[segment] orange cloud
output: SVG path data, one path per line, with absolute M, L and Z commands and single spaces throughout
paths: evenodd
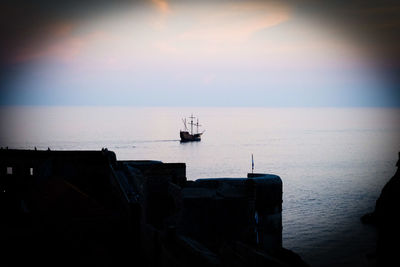
M 57 38 L 64 37 L 70 35 L 72 31 L 75 27 L 73 24 L 64 22 L 65 23 L 59 23 L 50 27 L 49 31 L 52 36 Z
M 43 59 L 44 58 L 57 58 L 65 62 L 73 60 L 80 52 L 84 45 L 84 41 L 79 38 L 69 38 L 61 42 L 57 43 L 53 43 L 49 45 L 45 45 L 40 47 L 26 47 L 18 51 L 14 57 L 12 61 L 15 63 L 25 62 Z
M 73 36 L 71 26 L 65 25 L 61 26 L 53 27 L 50 36 L 51 40 L 46 43 L 34 44 L 28 45 L 17 50 L 11 60 L 14 63 L 19 63 L 50 58 L 59 60 L 63 62 L 70 62 L 77 58 L 85 48 L 91 44 L 109 39 L 110 37 L 102 31 L 97 31 L 82 35 L 77 36 Z
M 170 8 L 168 2 L 164 0 L 151 0 L 152 2 L 157 8 L 159 10 L 164 14 L 168 13 L 170 12 Z
M 46 57 L 57 55 L 64 59 L 71 58 L 79 52 L 82 42 L 77 38 L 72 38 L 71 34 L 75 26 L 74 24 L 65 22 L 59 22 L 54 24 L 44 27 L 36 38 L 30 42 L 26 42 L 23 46 L 16 47 L 10 61 L 14 63 L 18 63 L 36 60 Z
M 257 3 L 245 3 L 247 2 L 228 6 L 222 6 L 207 14 L 206 18 L 199 21 L 193 28 L 180 35 L 181 40 L 196 40 L 216 42 L 233 41 L 235 42 L 246 41 L 250 36 L 258 31 L 280 24 L 290 19 L 290 10 L 285 7 L 278 7 L 256 2 Z

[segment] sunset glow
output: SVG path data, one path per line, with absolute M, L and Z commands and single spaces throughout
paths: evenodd
M 177 1 L 152 0 L 141 4 L 137 3 L 121 9 L 114 9 L 110 12 L 93 15 L 88 19 L 64 20 L 46 27 L 45 38 L 26 44 L 9 55 L 9 64 L 27 67 L 8 83 L 2 100 L 2 104 L 89 105 L 151 105 L 250 106 L 391 106 L 399 104 L 392 95 L 398 96 L 398 92 L 394 90 L 393 83 L 381 70 L 379 64 L 382 60 L 376 58 L 376 54 L 367 43 L 363 43 L 345 30 L 335 26 L 327 20 L 316 23 L 315 18 L 309 17 L 295 6 L 282 1 L 225 1 L 197 3 L 188 3 Z M 201 96 L 192 97 L 200 92 Z

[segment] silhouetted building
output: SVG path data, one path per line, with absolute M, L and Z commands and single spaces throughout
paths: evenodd
M 306 265 L 298 256 L 282 247 L 282 182 L 278 175 L 250 174 L 248 178 L 226 178 L 187 180 L 185 163 L 163 163 L 159 161 L 117 161 L 114 152 L 104 149 L 100 151 L 76 151 L 0 150 L 0 187 L 2 220 L 1 225 L 6 233 L 3 237 L 1 250 L 6 253 L 5 262 L 14 265 L 25 263 L 39 263 L 43 265 L 67 265 L 76 264 L 119 265 L 130 261 L 146 266 L 266 266 Z M 37 240 L 43 241 L 45 245 L 37 246 Z

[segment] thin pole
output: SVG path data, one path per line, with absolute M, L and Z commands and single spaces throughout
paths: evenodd
M 253 153 L 252 155 L 252 174 L 254 170 L 254 162 Z

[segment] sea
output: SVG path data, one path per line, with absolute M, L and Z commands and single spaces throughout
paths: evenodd
M 296 252 L 311 266 L 374 266 L 376 234 L 374 227 L 361 224 L 360 217 L 364 214 L 372 211 L 383 186 L 394 175 L 400 149 L 400 109 L 392 108 L 281 108 L 223 107 L 43 107 L 0 107 L 0 145 L 4 147 L 24 149 L 81 150 L 100 150 L 105 147 L 115 152 L 118 160 L 159 160 L 165 162 L 185 162 L 188 179 L 230 177 L 244 178 L 252 169 L 252 154 L 254 158 L 254 172 L 278 174 L 283 181 L 283 246 Z M 204 131 L 201 142 L 180 143 L 179 131 L 184 128 L 182 118 L 192 115 L 199 118 L 199 133 Z

